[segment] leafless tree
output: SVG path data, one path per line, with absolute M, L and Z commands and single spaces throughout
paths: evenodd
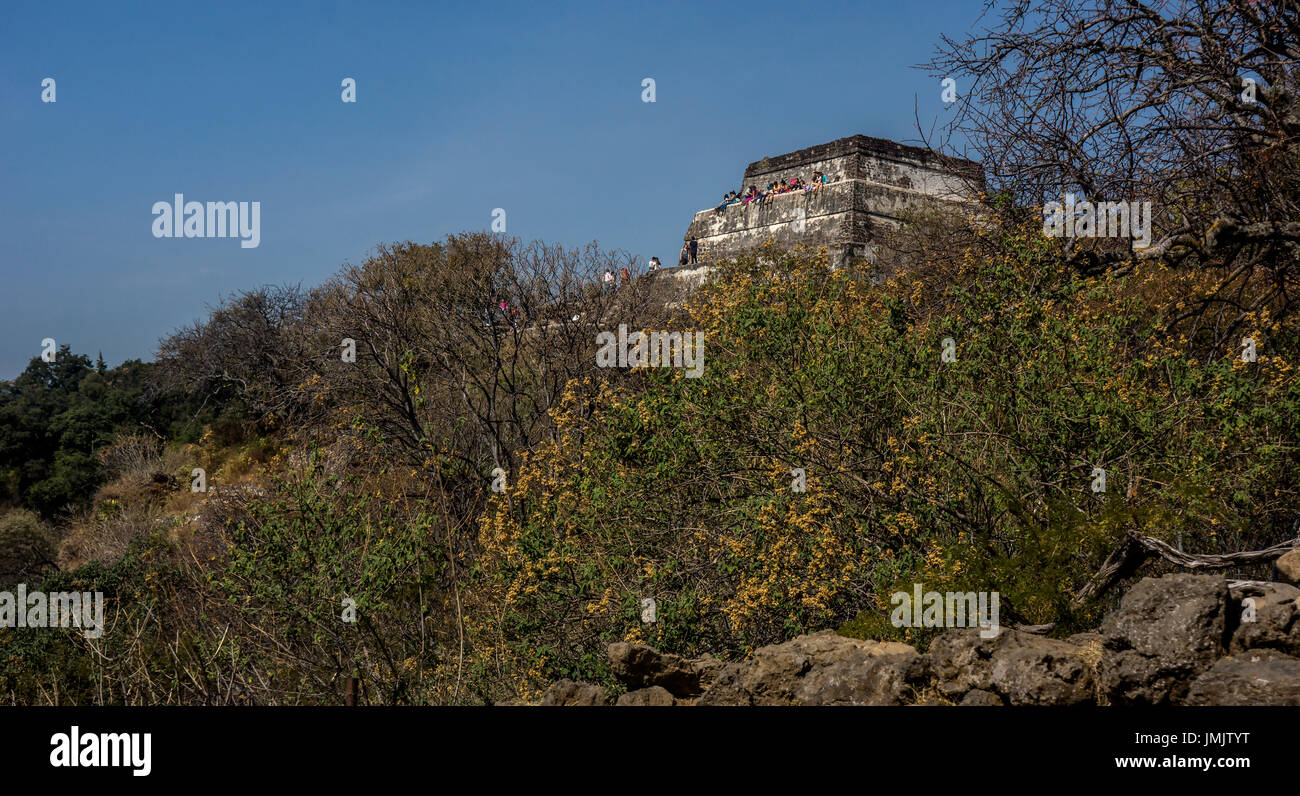
M 1071 260 L 1087 271 L 1119 266 L 1146 258 L 1159 258 L 1178 266 L 1223 268 L 1220 288 L 1192 313 L 1214 308 L 1237 319 L 1264 306 L 1279 316 L 1293 309 L 1300 224 L 1297 160 L 1300 130 L 1296 61 L 1300 46 L 1300 4 L 1292 0 L 1018 0 L 987 7 L 978 30 L 960 41 L 944 37 L 933 60 L 922 66 L 936 76 L 956 79 L 960 98 L 944 137 L 965 155 L 984 162 L 991 191 L 1030 206 L 1060 199 L 1065 192 L 1105 201 L 1151 201 L 1154 211 L 1152 246 L 1142 250 L 1070 246 Z
M 267 286 L 233 295 L 211 311 L 209 319 L 181 328 L 160 342 L 157 358 L 159 364 L 157 380 L 159 389 L 188 392 L 208 398 L 240 400 L 260 418 L 273 417 L 276 424 L 293 422 L 304 409 L 297 388 L 308 360 L 298 333 L 306 298 L 299 286 Z
M 471 232 L 430 245 L 406 243 L 383 247 L 362 265 L 345 267 L 335 279 L 314 293 L 309 316 L 319 329 L 318 351 L 329 351 L 321 365 L 321 388 L 337 406 L 353 407 L 380 431 L 420 461 L 434 453 L 451 454 L 476 470 L 486 463 L 511 471 L 519 453 L 543 439 L 551 427 L 547 413 L 573 379 L 595 373 L 595 334 L 618 317 L 642 322 L 654 314 L 646 292 L 633 283 L 610 295 L 601 292 L 599 278 L 604 269 L 635 268 L 635 263 L 623 253 L 602 251 L 593 244 L 577 251 Z M 356 363 L 343 362 L 338 352 L 343 339 L 356 341 Z

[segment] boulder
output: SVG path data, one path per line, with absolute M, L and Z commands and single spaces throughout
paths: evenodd
M 1292 655 L 1300 655 L 1300 589 L 1283 583 L 1246 583 L 1231 588 L 1228 621 L 1231 636 L 1228 647 L 1230 652 L 1235 653 L 1247 650 L 1270 648 Z
M 929 680 L 926 659 L 908 644 L 860 640 L 840 636 L 833 631 L 823 631 L 758 649 L 748 662 L 725 665 L 698 704 L 707 705 L 902 705 Z
M 1228 593 L 1226 581 L 1220 576 L 1180 574 L 1140 580 L 1122 599 L 1120 606 L 1103 620 L 1104 649 L 1098 669 L 1099 686 L 1112 705 L 1157 705 L 1181 702 L 1192 680 L 1226 652 Z
M 661 653 L 646 645 L 623 642 L 617 642 L 609 645 L 607 652 L 614 675 L 632 691 L 658 685 L 677 697 L 691 697 L 699 695 L 704 690 L 704 681 L 715 675 L 718 662 L 709 655 L 697 662 L 669 653 Z
M 995 638 L 982 638 L 979 629 L 950 630 L 934 639 L 929 649 L 929 658 L 939 692 L 955 699 L 976 691 L 987 692 L 1012 705 L 1077 705 L 1094 701 L 1094 679 L 1090 657 L 1086 648 L 1063 641 L 1004 628 Z
M 717 658 L 708 653 L 706 653 L 689 661 L 699 675 L 699 684 L 702 689 L 710 688 L 727 663 Z
M 1286 553 L 1277 559 L 1274 566 L 1279 579 L 1291 585 L 1300 585 L 1300 549 L 1295 549 Z
M 961 706 L 1004 706 L 1005 704 L 1001 697 L 994 693 L 980 689 L 971 689 L 961 700 L 958 704 Z
M 1201 706 L 1300 706 L 1300 659 L 1270 649 L 1243 652 L 1221 659 L 1192 683 L 1185 704 Z
M 852 639 L 828 630 L 758 649 L 749 664 L 741 673 L 740 684 L 750 694 L 754 704 L 765 705 L 795 704 L 818 705 L 902 705 L 910 686 L 921 684 L 929 671 L 924 660 L 911 646 L 900 643 Z
M 793 696 L 794 703 L 804 705 L 902 705 L 926 683 L 929 671 L 926 659 L 910 647 L 908 652 L 898 653 L 879 652 L 849 657 L 843 660 L 812 667 L 802 679 Z
M 616 705 L 621 706 L 674 706 L 674 696 L 668 691 L 659 685 L 627 692 L 618 698 Z
M 545 706 L 587 706 L 608 705 L 608 699 L 604 689 L 597 685 L 586 683 L 578 683 L 568 679 L 563 679 L 550 686 L 543 694 L 541 704 Z
M 625 641 L 608 646 L 612 671 L 628 688 L 616 704 L 634 706 L 707 705 L 878 705 L 959 704 L 965 706 L 1079 705 L 1098 702 L 1117 705 L 1214 704 L 1300 704 L 1300 588 L 1282 583 L 1239 582 L 1230 589 L 1223 577 L 1180 573 L 1142 580 L 1135 584 L 1095 632 L 1077 633 L 1064 641 L 1006 626 L 994 638 L 983 638 L 984 628 L 952 629 L 934 638 L 926 655 L 903 643 L 852 639 L 828 630 L 757 649 L 746 662 L 725 662 L 708 655 L 689 659 Z M 604 705 L 610 702 L 601 686 L 562 679 L 543 694 L 542 705 Z
M 697 704 L 713 706 L 747 706 L 753 704 L 751 697 L 741 684 L 741 674 L 744 664 L 738 663 L 726 663 L 717 672 L 710 686 L 700 698 Z

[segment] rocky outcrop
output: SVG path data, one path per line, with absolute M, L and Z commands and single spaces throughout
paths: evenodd
M 1300 706 L 1300 659 L 1269 649 L 1241 653 L 1221 659 L 1192 683 L 1186 701 L 1190 705 L 1245 706 L 1255 705 L 1274 706 Z
M 660 687 L 675 697 L 687 698 L 699 695 L 721 664 L 710 656 L 692 660 L 684 659 L 676 655 L 660 653 L 645 645 L 620 642 L 608 645 L 608 654 L 613 672 L 631 690 Z
M 904 643 L 852 639 L 827 630 L 758 649 L 745 661 L 724 662 L 707 655 L 693 659 L 659 652 L 643 644 L 615 643 L 608 647 L 611 670 L 627 689 L 616 704 L 633 706 L 864 705 L 1057 706 L 1086 705 L 1300 705 L 1300 587 L 1274 582 L 1228 582 L 1219 576 L 1180 574 L 1140 580 L 1095 632 L 1078 633 L 1062 640 L 1005 627 L 994 638 L 984 638 L 979 629 L 950 630 L 935 638 L 924 654 Z M 542 705 L 590 705 L 609 704 L 602 687 L 563 680 L 546 690 Z
M 928 662 L 910 645 L 892 642 L 866 641 L 839 636 L 832 631 L 823 631 L 757 650 L 748 662 L 727 666 L 699 703 L 706 705 L 901 705 L 927 684 L 929 677 Z
M 1022 705 L 1083 705 L 1094 700 L 1094 650 L 1090 647 L 1007 629 L 991 639 L 982 638 L 978 628 L 947 633 L 935 639 L 930 646 L 929 655 L 937 689 L 946 696 L 963 700 L 961 704 L 992 704 L 992 698 L 999 704 Z M 977 692 L 988 696 L 976 696 L 973 702 L 965 702 L 965 696 Z
M 1219 576 L 1177 574 L 1140 581 L 1123 597 L 1120 607 L 1106 618 L 1101 627 L 1104 649 L 1098 672 L 1100 689 L 1113 704 L 1166 704 L 1180 700 L 1191 680 L 1226 652 L 1228 593 L 1226 581 Z
M 1277 559 L 1274 566 L 1277 577 L 1282 582 L 1293 585 L 1300 585 L 1300 548 L 1286 553 Z
M 658 685 L 627 692 L 620 697 L 616 703 L 619 706 L 673 706 L 675 702 L 673 694 Z
M 587 706 L 608 705 L 608 699 L 605 691 L 602 687 L 592 684 L 576 683 L 572 680 L 564 679 L 554 684 L 543 693 L 541 704 L 545 706 Z
M 1289 655 L 1300 656 L 1300 588 L 1280 583 L 1247 583 L 1230 589 L 1229 625 L 1231 634 L 1228 650 L 1233 653 L 1256 649 L 1275 649 Z
M 979 689 L 973 689 L 964 696 L 958 704 L 962 706 L 978 706 L 982 707 L 1001 706 L 1005 705 L 1003 699 L 996 694 Z

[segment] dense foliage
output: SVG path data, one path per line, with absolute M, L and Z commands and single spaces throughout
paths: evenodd
M 899 588 L 999 590 L 1005 621 L 1057 622 L 1059 633 L 1093 623 L 1104 604 L 1073 599 L 1121 537 L 1134 530 L 1201 553 L 1260 548 L 1289 537 L 1297 506 L 1296 322 L 1260 313 L 1244 320 L 1257 356 L 1250 362 L 1203 331 L 1214 317 L 1185 310 L 1219 288 L 1217 272 L 1137 263 L 1122 275 L 1087 276 L 1063 263 L 1058 245 L 1011 213 L 968 227 L 921 217 L 892 244 L 913 266 L 829 268 L 825 251 L 763 249 L 723 265 L 680 311 L 669 311 L 647 279 L 610 298 L 588 288 L 610 257 L 459 235 L 433 246 L 395 245 L 308 294 L 289 289 L 233 297 L 206 320 L 163 341 L 159 363 L 95 369 L 68 351 L 3 386 L 9 513 L 0 518 L 11 582 L 105 592 L 109 629 L 96 640 L 73 629 L 0 629 L 0 694 L 15 703 L 338 704 L 350 695 L 368 703 L 481 703 L 528 696 L 560 675 L 606 681 L 604 643 L 639 638 L 672 651 L 734 656 L 801 632 L 833 626 L 861 636 L 925 639 L 886 621 L 889 595 Z M 704 370 L 596 368 L 596 333 L 619 325 L 703 333 Z M 489 311 L 500 300 L 531 309 L 522 320 Z M 272 328 L 281 348 L 238 342 Z M 357 341 L 355 363 L 339 355 L 341 337 Z M 657 622 L 640 621 L 645 598 L 656 601 Z M 193 491 L 192 468 L 205 470 L 207 491 Z
M 487 581 L 496 587 L 509 655 L 550 676 L 600 677 L 603 642 L 641 638 L 670 651 L 736 653 L 861 615 L 847 630 L 880 636 L 899 633 L 884 621 L 890 593 L 922 582 L 926 589 L 1000 591 L 1014 618 L 1075 628 L 1096 619 L 1097 606 L 1074 612 L 1069 599 L 1128 530 L 1204 552 L 1260 548 L 1287 537 L 1299 506 L 1295 485 L 1300 424 L 1295 325 L 1252 319 L 1258 359 L 1247 363 L 1239 350 L 1199 350 L 1185 329 L 1167 326 L 1182 304 L 1168 296 L 1191 288 L 1154 264 L 1123 278 L 1086 278 L 1060 266 L 1042 236 L 1004 231 L 983 234 L 949 262 L 902 272 L 879 286 L 852 270 L 830 271 L 823 256 L 767 250 L 731 264 L 693 303 L 690 324 L 705 331 L 707 368 L 698 381 L 665 371 L 607 390 L 593 401 L 572 400 L 558 411 L 559 437 L 531 454 L 508 493 L 494 500 L 483 523 Z M 641 598 L 658 601 L 659 622 L 639 622 Z M 807 491 L 796 491 L 794 467 L 806 472 Z M 955 360 L 943 361 L 944 338 L 953 341 Z M 1105 492 L 1097 492 L 1096 470 L 1106 471 Z
M 0 382 L 0 504 L 17 503 L 50 517 L 88 506 L 96 488 L 104 482 L 104 472 L 97 455 L 121 433 L 149 429 L 156 435 L 182 441 L 192 438 L 204 418 L 195 416 L 197 408 L 182 396 L 162 397 L 149 392 L 149 376 L 152 366 L 134 359 L 109 370 L 100 358 L 96 364 L 63 346 L 50 362 L 34 357 L 23 373 L 12 382 Z

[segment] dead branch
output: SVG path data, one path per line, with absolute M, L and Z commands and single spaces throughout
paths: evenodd
M 1293 549 L 1300 548 L 1300 536 L 1262 550 L 1237 552 L 1222 554 L 1194 554 L 1183 552 L 1160 540 L 1130 532 L 1108 557 L 1096 574 L 1072 597 L 1071 606 L 1077 609 L 1106 591 L 1119 581 L 1131 575 L 1149 558 L 1158 557 L 1189 570 L 1223 569 L 1246 564 L 1255 564 L 1273 560 Z

